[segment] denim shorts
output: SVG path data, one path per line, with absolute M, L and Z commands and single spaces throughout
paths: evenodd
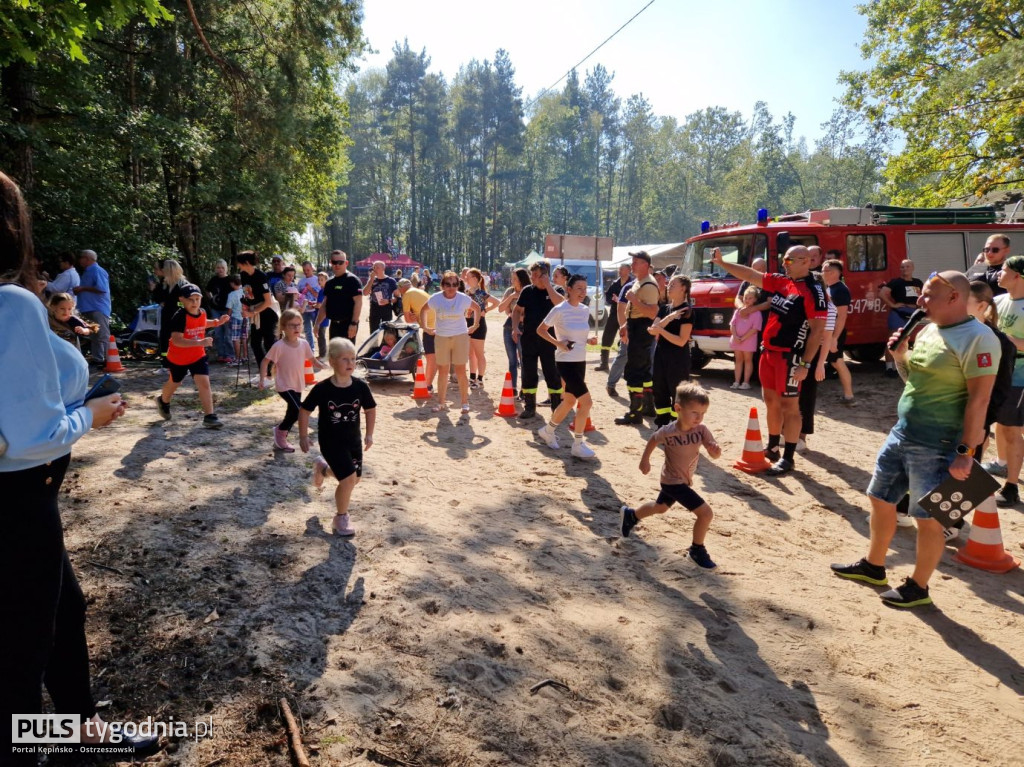
M 866 492 L 870 496 L 892 504 L 897 504 L 908 491 L 910 495 L 909 514 L 914 518 L 929 519 L 930 515 L 917 504 L 919 499 L 949 477 L 948 468 L 956 457 L 954 445 L 925 446 L 905 440 L 893 430 L 889 434 L 877 456 L 873 475 Z

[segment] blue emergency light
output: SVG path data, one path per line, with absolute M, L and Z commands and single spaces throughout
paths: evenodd
M 757 225 L 767 225 L 769 217 L 768 210 L 764 208 L 757 209 Z
M 700 230 L 703 235 L 711 230 L 711 225 L 709 221 L 706 220 L 701 222 Z

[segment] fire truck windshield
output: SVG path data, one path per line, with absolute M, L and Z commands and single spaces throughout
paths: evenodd
M 721 269 L 712 264 L 710 259 L 714 248 L 719 248 L 725 261 L 749 266 L 754 258 L 767 258 L 767 239 L 765 234 L 735 234 L 697 240 L 688 244 L 681 265 L 682 272 L 692 278 L 728 277 Z

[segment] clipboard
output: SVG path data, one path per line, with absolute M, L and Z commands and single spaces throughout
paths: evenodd
M 934 518 L 946 527 L 951 527 L 972 511 L 1000 487 L 999 482 L 985 471 L 975 459 L 971 467 L 971 471 L 966 480 L 959 480 L 949 477 L 919 499 L 918 504 Z

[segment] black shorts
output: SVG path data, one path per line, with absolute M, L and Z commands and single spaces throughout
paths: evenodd
M 354 473 L 357 477 L 361 477 L 362 467 L 362 451 L 361 446 L 349 447 L 333 444 L 326 444 L 320 443 L 321 452 L 336 479 L 343 480 Z
M 1024 388 L 1020 387 L 1011 387 L 996 416 L 995 423 L 998 425 L 1008 427 L 1019 427 L 1024 426 Z
M 845 328 L 844 329 L 836 341 L 836 345 L 837 351 L 829 353 L 826 360 L 829 365 L 840 359 L 842 359 L 845 346 L 846 334 L 847 332 Z
M 423 340 L 423 354 L 435 354 L 435 336 L 424 331 L 422 336 Z
M 569 394 L 577 398 L 581 397 L 589 392 L 585 382 L 586 362 L 557 362 L 557 369 L 563 383 L 565 393 Z
M 487 333 L 487 327 L 485 319 L 481 317 L 477 330 L 470 334 L 470 338 L 474 340 L 485 340 Z M 472 327 L 472 318 L 467 318 L 467 327 Z
M 173 382 L 180 383 L 184 380 L 186 374 L 191 373 L 194 378 L 200 375 L 209 376 L 209 368 L 206 356 L 188 365 L 177 365 L 168 361 L 167 365 Z
M 670 507 L 677 501 L 689 510 L 694 511 L 705 504 L 705 500 L 688 485 L 682 484 L 673 484 L 671 485 L 662 483 L 661 490 L 655 502 Z

